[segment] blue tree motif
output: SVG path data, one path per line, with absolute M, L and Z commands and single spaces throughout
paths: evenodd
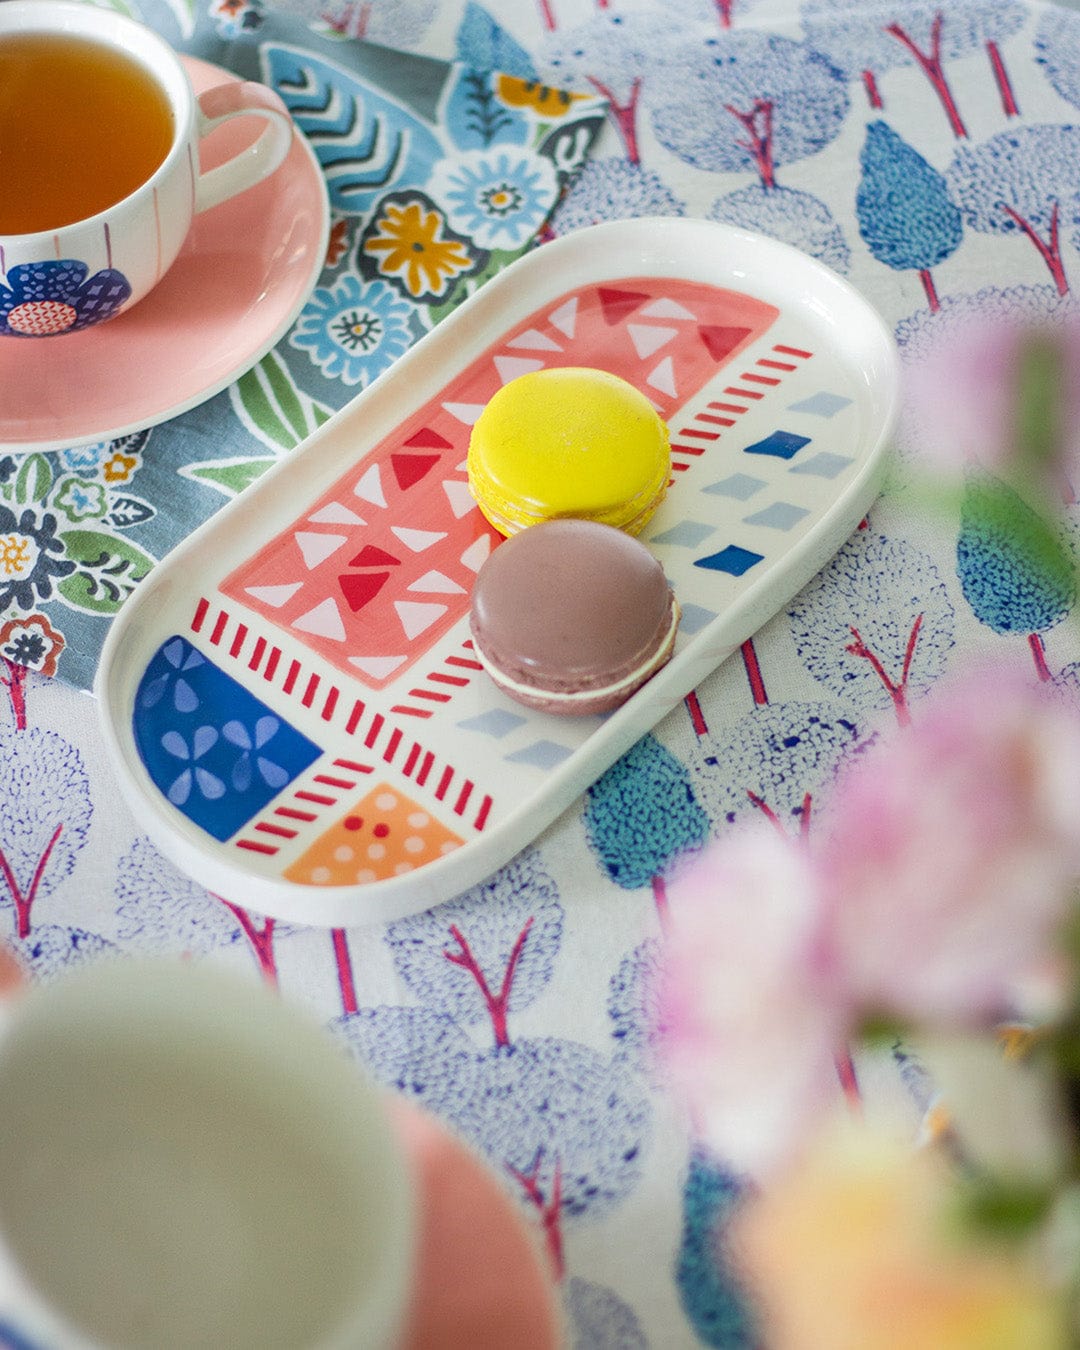
M 862 737 L 856 716 L 842 705 L 798 702 L 757 705 L 752 713 L 721 732 L 708 732 L 700 738 L 689 763 L 696 791 L 715 819 L 731 824 L 751 813 L 762 813 L 788 833 L 793 825 L 803 834 L 808 829 L 814 795 L 830 784 L 847 756 L 857 749 Z
M 610 1289 L 577 1277 L 566 1279 L 563 1291 L 563 1302 L 569 1317 L 571 1334 L 569 1350 L 648 1350 L 648 1342 L 632 1309 Z
M 476 70 L 494 70 L 528 79 L 536 78 L 537 73 L 530 54 L 516 42 L 484 7 L 472 0 L 467 0 L 456 35 L 456 55 L 459 62 Z
M 610 982 L 607 1009 L 611 1021 L 616 1056 L 645 1077 L 658 1077 L 659 1057 L 656 1048 L 662 1032 L 659 986 L 663 949 L 660 940 L 649 938 L 637 946 L 621 962 Z
M 763 188 L 774 187 L 777 168 L 820 152 L 838 136 L 849 109 L 849 94 L 840 73 L 826 58 L 806 44 L 770 31 L 732 31 L 695 53 L 694 64 L 660 86 L 653 104 L 652 124 L 663 146 L 693 166 L 712 172 L 756 172 Z
M 723 1167 L 703 1146 L 693 1148 L 683 1191 L 683 1229 L 676 1269 L 676 1282 L 684 1310 L 703 1344 L 731 1350 L 754 1350 L 761 1342 L 746 1292 L 739 1284 L 734 1262 L 723 1241 L 723 1229 L 746 1194 L 746 1186 Z
M 955 612 L 943 578 L 930 557 L 904 541 L 886 538 L 869 529 L 859 530 L 789 606 L 788 617 L 797 652 L 810 674 L 833 695 L 874 708 L 891 706 L 901 724 L 907 720 L 912 698 L 925 694 L 944 671 L 954 641 Z M 895 576 L 904 575 L 908 607 L 899 610 L 894 602 L 885 603 Z
M 31 910 L 34 903 L 48 896 L 60 881 L 73 871 L 79 850 L 84 846 L 93 810 L 88 777 L 79 751 L 56 733 L 35 727 L 24 731 L 0 727 L 0 755 L 5 767 L 0 793 L 0 903 L 14 907 L 16 937 L 27 938 L 31 928 Z
M 36 926 L 31 933 L 9 943 L 17 958 L 35 982 L 47 981 L 83 963 L 121 954 L 115 944 L 101 936 L 78 927 L 45 924 Z
M 549 982 L 562 937 L 563 911 L 555 884 L 543 868 L 539 852 L 529 849 L 491 878 L 448 903 L 389 925 L 385 935 L 398 974 L 424 1005 L 443 1010 L 464 1025 L 489 1017 L 497 1045 L 509 1045 L 508 1014 L 530 1004 Z
M 825 203 L 812 195 L 798 190 L 779 186 L 767 188 L 756 182 L 717 199 L 709 210 L 709 218 L 719 222 L 757 231 L 799 248 L 841 274 L 846 274 L 850 264 L 850 250 L 840 226 Z
M 1041 633 L 1064 619 L 1076 600 L 1075 566 L 1071 551 L 1050 524 L 1028 506 L 1011 487 L 989 474 L 974 472 L 968 475 L 961 509 L 960 530 L 957 545 L 957 572 L 965 598 L 978 620 L 999 634 L 1027 634 L 1037 668 L 1043 677 Z
M 856 206 L 861 235 L 876 260 L 896 270 L 914 269 L 918 272 L 932 312 L 940 308 L 930 269 L 951 255 L 960 244 L 964 233 L 959 209 L 950 201 L 944 177 L 887 124 L 877 120 L 869 125 L 860 161 L 862 177 L 857 191 Z
M 871 108 L 883 107 L 877 79 L 895 66 L 916 65 L 926 77 L 939 100 L 955 137 L 965 137 L 967 132 L 946 77 L 945 63 L 984 47 L 1007 116 L 1018 111 L 1001 51 L 1001 44 L 1024 26 L 1027 6 L 1014 0 L 965 0 L 964 4 L 924 3 L 898 3 L 894 0 L 862 0 L 857 10 L 836 5 L 835 0 L 804 0 L 801 14 L 808 41 L 828 56 L 850 81 L 862 80 Z
M 1055 6 L 1045 6 L 1041 10 L 1033 45 L 1035 63 L 1041 67 L 1048 81 L 1059 96 L 1075 107 L 1080 107 L 1080 24 L 1075 13 Z
M 1069 291 L 1061 251 L 1061 229 L 1080 225 L 1080 127 L 1040 123 L 1002 132 L 977 146 L 959 148 L 946 174 L 949 192 L 970 228 L 986 234 L 1021 235 L 1031 242 L 1048 269 L 1060 295 Z
M 654 171 L 620 158 L 588 160 L 553 214 L 551 228 L 556 237 L 580 228 L 610 220 L 654 216 L 683 216 L 686 212 L 685 204 Z
M 588 841 L 609 877 L 620 887 L 631 890 L 650 885 L 661 913 L 667 908 L 663 873 L 677 857 L 701 845 L 709 833 L 709 819 L 696 800 L 687 769 L 651 734 L 642 738 L 587 791 L 583 820 Z

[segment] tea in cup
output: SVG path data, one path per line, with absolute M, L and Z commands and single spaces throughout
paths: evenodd
M 157 34 L 120 14 L 70 0 L 4 0 L 0 5 L 0 337 L 44 337 L 77 332 L 117 315 L 146 295 L 168 270 L 181 249 L 195 215 L 259 183 L 281 165 L 291 146 L 294 124 L 274 92 L 259 84 L 230 82 L 195 96 L 179 57 Z M 199 144 L 220 122 L 241 116 L 259 118 L 265 125 L 254 144 L 212 170 L 200 170 Z
M 46 1350 L 358 1350 L 385 1350 L 400 1343 L 413 1267 L 415 1210 L 411 1173 L 382 1093 L 319 1025 L 266 988 L 222 971 L 163 960 L 115 959 L 89 966 L 0 1006 L 0 1345 Z

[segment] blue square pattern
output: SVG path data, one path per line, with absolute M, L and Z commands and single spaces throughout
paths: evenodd
M 132 725 L 138 752 L 153 783 L 182 814 L 221 843 L 227 840 L 320 757 L 322 750 L 179 636 L 167 639 L 147 665 L 136 694 Z
M 736 473 L 727 478 L 701 489 L 705 493 L 713 495 L 729 497 L 736 500 L 743 501 L 748 500 L 767 485 L 764 480 L 742 473 Z
M 854 462 L 851 458 L 837 455 L 830 452 L 821 452 L 812 458 L 792 467 L 787 471 L 793 474 L 800 474 L 828 479 L 834 479 Z
M 790 405 L 790 410 L 809 413 L 826 418 L 830 418 L 843 409 L 851 405 L 852 400 L 847 397 L 822 391 Z
M 656 544 L 681 546 L 694 549 L 715 531 L 715 526 L 691 520 L 685 520 L 666 530 L 651 537 L 649 542 Z
M 786 502 L 774 502 L 762 510 L 744 518 L 744 523 L 787 532 L 810 513 L 807 509 Z
M 777 429 L 764 439 L 744 447 L 744 453 L 749 454 L 770 456 L 786 460 L 790 460 L 805 446 L 811 442 L 809 437 Z
M 523 716 L 498 708 L 494 708 L 458 723 L 462 729 L 478 732 L 498 739 L 503 737 L 520 726 L 524 725 L 527 719 Z
M 723 550 L 695 561 L 695 566 L 710 570 L 724 572 L 739 578 L 764 559 L 762 555 L 736 545 L 728 545 Z

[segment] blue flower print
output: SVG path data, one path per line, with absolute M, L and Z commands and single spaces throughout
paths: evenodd
M 415 308 L 382 281 L 376 280 L 366 285 L 354 274 L 341 277 L 332 288 L 317 288 L 304 310 L 289 340 L 294 349 L 305 350 L 327 378 L 339 378 L 344 384 L 366 386 L 408 349 L 414 339 L 410 323 Z
M 553 208 L 559 194 L 556 170 L 550 160 L 509 146 L 492 153 L 474 151 L 440 164 L 430 183 L 431 194 L 443 204 L 453 229 L 471 237 L 480 248 L 513 250 L 526 244 Z
M 186 803 L 192 792 L 193 786 L 207 801 L 215 801 L 224 796 L 226 789 L 220 778 L 196 763 L 218 742 L 218 733 L 212 726 L 201 726 L 195 729 L 190 746 L 184 736 L 174 730 L 167 731 L 161 738 L 161 745 L 166 752 L 186 765 L 169 787 L 166 794 L 169 801 L 179 807 Z
M 104 463 L 110 448 L 110 442 L 100 442 L 66 449 L 60 452 L 61 465 L 67 470 L 76 474 L 85 475 L 96 473 Z
M 288 783 L 290 776 L 285 768 L 259 753 L 276 735 L 281 726 L 280 720 L 267 714 L 256 721 L 253 735 L 244 723 L 237 720 L 226 722 L 222 728 L 224 738 L 243 752 L 233 765 L 231 776 L 233 788 L 238 792 L 247 792 L 251 786 L 254 776 L 253 768 L 258 770 L 259 776 L 266 785 L 277 792 Z
M 122 307 L 131 294 L 130 285 L 122 273 L 114 269 L 103 269 L 88 278 L 86 264 L 73 260 L 47 260 L 36 263 L 15 265 L 0 280 L 0 336 L 42 337 L 77 331 L 111 316 Z
M 179 713 L 192 713 L 199 705 L 199 696 L 185 677 L 187 673 L 205 664 L 205 658 L 182 639 L 176 637 L 161 648 L 160 657 L 168 669 L 145 680 L 139 692 L 139 706 L 144 709 L 153 708 L 161 701 L 168 689 L 172 688 L 172 707 Z

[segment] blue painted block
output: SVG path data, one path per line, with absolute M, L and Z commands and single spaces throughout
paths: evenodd
M 745 447 L 743 453 L 771 456 L 787 460 L 791 459 L 805 446 L 810 443 L 811 438 L 793 433 L 777 430 L 762 440 Z
M 754 566 L 764 560 L 762 555 L 735 545 L 729 545 L 719 552 L 697 560 L 694 565 L 705 569 L 724 572 L 737 577 L 741 576 Z

